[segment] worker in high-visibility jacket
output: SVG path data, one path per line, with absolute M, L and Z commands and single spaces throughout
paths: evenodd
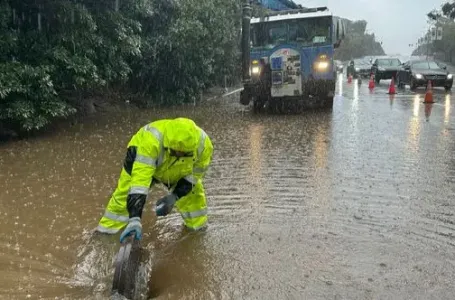
M 155 121 L 143 127 L 133 136 L 128 145 L 126 156 L 117 186 L 108 203 L 104 214 L 100 221 L 96 230 L 103 233 L 114 234 L 126 226 L 120 237 L 121 243 L 129 234 L 134 234 L 137 240 L 142 238 L 142 227 L 141 223 L 142 213 L 149 190 L 153 183 L 159 182 L 164 184 L 169 188 L 170 193 L 156 202 L 155 212 L 157 216 L 164 216 L 170 213 L 175 205 L 182 217 L 187 228 L 197 230 L 205 227 L 207 220 L 207 206 L 202 180 L 211 162 L 213 150 L 212 142 L 205 132 L 190 119 L 182 118 Z

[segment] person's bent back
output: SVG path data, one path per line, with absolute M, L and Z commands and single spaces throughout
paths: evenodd
M 175 205 L 181 215 L 187 228 L 194 230 L 202 229 L 207 224 L 207 206 L 202 180 L 211 162 L 213 151 L 213 146 L 208 135 L 190 119 L 182 118 L 176 119 L 166 119 L 153 122 L 143 127 L 133 136 L 128 145 L 127 153 L 117 186 L 108 203 L 106 210 L 97 227 L 97 231 L 110 234 L 114 234 L 127 225 L 120 238 L 121 242 L 129 234 L 134 232 L 137 239 L 141 239 L 142 233 L 141 217 L 148 193 L 153 183 L 160 182 L 167 186 L 171 192 L 156 202 L 156 216 L 164 216 L 170 213 Z

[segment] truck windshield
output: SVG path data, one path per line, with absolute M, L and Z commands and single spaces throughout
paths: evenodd
M 287 20 L 252 24 L 252 43 L 253 47 L 261 47 L 272 48 L 280 44 L 286 43 L 297 44 L 304 46 L 326 45 L 331 43 L 330 33 L 331 21 L 331 17 L 310 18 Z

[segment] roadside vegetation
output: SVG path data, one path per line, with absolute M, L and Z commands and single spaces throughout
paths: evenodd
M 347 34 L 345 39 L 341 42 L 341 46 L 335 50 L 335 58 L 339 60 L 344 61 L 359 58 L 366 56 L 376 56 L 385 55 L 385 53 L 380 42 L 376 41 L 374 33 L 367 33 L 366 30 L 367 26 L 367 22 L 363 20 L 354 22 L 346 19 L 347 27 Z
M 140 99 L 141 105 L 182 103 L 198 100 L 203 90 L 223 82 L 225 77 L 234 78 L 239 74 L 239 54 L 241 11 L 239 1 L 212 0 L 50 0 L 10 0 L 0 2 L 0 133 L 10 132 L 21 133 L 40 129 L 55 120 L 81 112 L 94 112 L 99 104 L 94 100 L 127 96 L 129 100 Z
M 454 23 L 455 15 L 455 1 L 451 1 L 444 4 L 440 10 L 434 10 L 428 13 L 428 23 L 433 26 L 437 26 L 442 27 L 443 31 L 442 36 L 442 40 L 436 40 L 432 42 L 425 42 L 420 45 L 413 51 L 413 55 L 426 55 L 435 56 L 435 58 L 451 63 L 455 63 L 455 21 Z
M 115 103 L 121 103 L 125 100 L 144 106 L 174 104 L 198 101 L 201 97 L 201 93 L 208 88 L 239 80 L 241 75 L 240 50 L 241 0 L 83 0 L 6 0 L 0 2 L 0 136 L 7 134 L 14 135 L 40 130 L 57 120 L 78 114 L 91 113 Z M 373 35 L 365 32 L 366 21 L 349 22 L 349 34 L 335 55 L 342 60 L 369 55 L 379 55 L 385 53 Z M 256 17 L 265 11 L 254 4 L 253 13 Z

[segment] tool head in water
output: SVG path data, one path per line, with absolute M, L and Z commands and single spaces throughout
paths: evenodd
M 134 235 L 131 235 L 126 238 L 124 243 L 121 246 L 117 255 L 115 265 L 115 271 L 113 280 L 112 293 L 115 294 L 117 293 L 131 299 L 135 293 L 136 287 L 136 280 L 140 262 L 141 254 L 140 244 L 139 241 L 134 239 Z

